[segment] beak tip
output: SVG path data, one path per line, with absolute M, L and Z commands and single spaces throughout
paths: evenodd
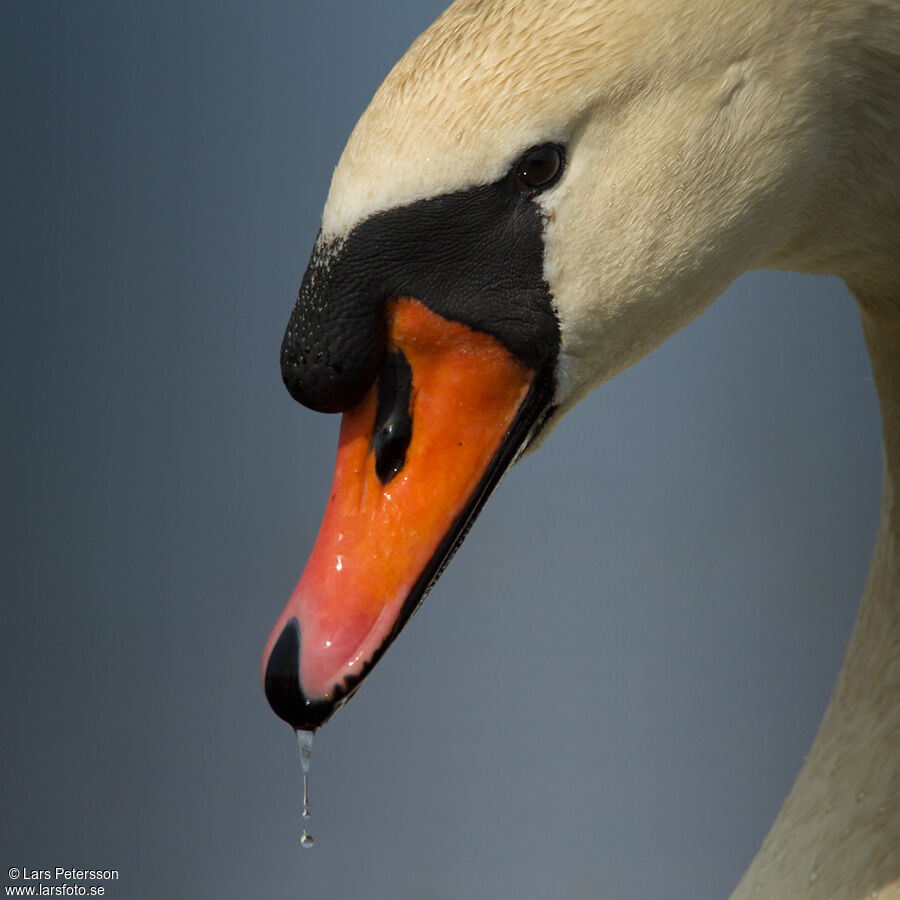
M 304 693 L 300 683 L 300 631 L 297 619 L 293 617 L 283 628 L 266 661 L 263 682 L 265 695 L 274 713 L 296 730 L 314 731 L 332 716 L 338 707 L 338 701 L 309 699 Z

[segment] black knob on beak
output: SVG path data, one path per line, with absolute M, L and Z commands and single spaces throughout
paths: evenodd
M 340 252 L 331 245 L 317 243 L 305 275 L 282 342 L 281 355 L 282 379 L 292 397 L 304 406 L 320 412 L 342 412 L 358 404 L 374 382 L 382 359 L 386 339 L 382 299 L 376 292 L 369 293 L 356 265 L 341 265 Z

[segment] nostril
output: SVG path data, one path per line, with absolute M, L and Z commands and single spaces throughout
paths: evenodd
M 406 358 L 402 351 L 396 350 L 387 354 L 378 377 L 378 397 L 375 423 L 371 445 L 374 452 L 376 473 L 382 484 L 386 484 L 400 472 L 405 464 L 407 450 L 411 441 L 413 424 L 411 410 L 412 388 L 412 371 Z
M 412 436 L 411 427 L 411 421 L 407 415 L 405 422 L 390 422 L 373 437 L 373 445 L 376 455 L 375 463 L 376 473 L 382 484 L 386 484 L 396 476 L 402 469 L 405 463 L 407 450 Z

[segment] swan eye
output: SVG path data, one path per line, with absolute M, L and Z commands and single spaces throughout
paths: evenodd
M 554 144 L 545 144 L 530 148 L 522 155 L 513 168 L 514 183 L 517 190 L 524 191 L 539 189 L 545 189 L 557 181 L 563 170 L 564 152 L 561 146 Z

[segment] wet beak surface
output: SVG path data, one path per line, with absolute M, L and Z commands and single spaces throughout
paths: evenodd
M 296 728 L 317 728 L 349 696 L 409 618 L 463 536 L 467 526 L 519 447 L 508 447 L 516 430 L 515 444 L 523 443 L 522 426 L 515 428 L 536 377 L 493 337 L 437 315 L 416 300 L 400 299 L 387 304 L 388 347 L 378 382 L 357 407 L 343 414 L 334 478 L 324 518 L 308 564 L 268 641 L 263 658 L 263 678 L 268 699 L 276 713 Z

